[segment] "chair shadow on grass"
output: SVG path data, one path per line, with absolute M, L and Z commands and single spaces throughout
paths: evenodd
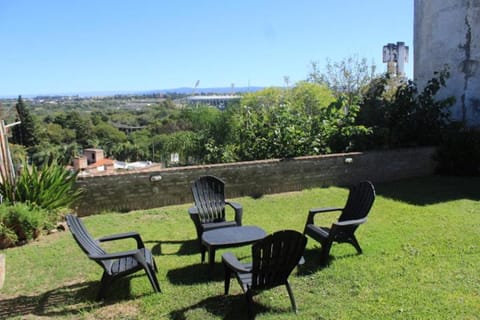
M 321 264 L 320 261 L 321 252 L 321 248 L 317 247 L 315 248 L 311 248 L 305 249 L 303 257 L 304 257 L 305 261 L 304 265 L 299 265 L 297 271 L 297 276 L 307 276 L 323 269 L 328 268 L 330 264 L 332 264 L 336 260 L 351 258 L 358 256 L 358 253 L 350 253 L 339 255 L 334 256 L 330 255 L 328 260 L 326 264 Z
M 208 262 L 200 263 L 200 256 L 198 262 L 190 265 L 168 270 L 167 275 L 169 282 L 176 285 L 185 285 L 185 286 L 211 282 L 224 282 L 224 268 L 221 261 L 216 261 L 214 265 L 212 276 L 209 275 L 209 266 Z M 316 248 L 305 249 L 303 256 L 305 260 L 304 264 L 298 266 L 296 274 L 299 276 L 307 276 L 328 267 L 334 260 L 338 260 L 355 256 L 358 254 L 354 253 L 334 257 L 330 256 L 328 263 L 325 265 L 320 265 L 320 254 L 321 248 L 316 247 Z M 240 260 L 246 259 L 248 262 L 248 257 L 242 257 Z
M 144 241 L 144 243 L 154 243 L 154 245 L 151 249 L 151 252 L 155 255 L 190 255 L 199 254 L 198 244 L 196 240 L 192 239 L 193 240 L 154 240 Z M 177 246 L 180 245 L 178 252 L 166 253 L 169 251 L 164 248 L 169 245 Z
M 37 295 L 26 296 L 22 295 L 14 297 L 0 297 L 0 319 L 7 319 L 16 317 L 22 319 L 28 316 L 49 317 L 74 316 L 96 308 L 118 303 L 119 301 L 128 300 L 139 297 L 137 294 L 134 298 L 130 294 L 130 278 L 144 276 L 139 274 L 119 279 L 113 282 L 111 286 L 107 289 L 107 297 L 101 301 L 96 301 L 97 294 L 100 287 L 100 281 L 90 281 L 77 283 L 59 287 Z M 149 291 L 140 296 L 153 294 Z
M 237 294 L 223 295 L 223 294 L 206 298 L 193 305 L 177 310 L 172 311 L 169 315 L 171 319 L 180 320 L 185 320 L 189 318 L 189 312 L 193 312 L 197 309 L 202 309 L 215 316 L 220 317 L 225 320 L 240 320 L 247 319 L 247 304 L 245 296 L 242 292 Z M 279 308 L 272 306 L 267 306 L 256 301 L 254 296 L 253 308 L 254 314 L 258 315 L 262 313 L 271 313 L 284 314 L 292 313 L 294 316 L 290 307 L 286 308 Z
M 322 265 L 319 263 L 320 259 L 320 249 L 316 248 L 311 249 L 305 248 L 303 256 L 304 260 L 305 260 L 303 264 L 297 266 L 297 271 L 292 273 L 292 275 L 295 274 L 299 276 L 306 276 L 315 273 L 320 270 L 321 270 L 327 266 Z
M 209 270 L 209 266 L 208 262 L 200 263 L 200 256 L 198 263 L 196 263 L 186 266 L 168 270 L 167 277 L 170 283 L 178 285 L 191 285 L 212 282 L 224 281 L 224 270 L 223 266 L 221 262 L 217 261 L 214 266 L 214 271 L 210 277 Z

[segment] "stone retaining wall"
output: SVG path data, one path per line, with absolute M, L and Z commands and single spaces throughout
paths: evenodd
M 282 160 L 278 159 L 235 163 L 169 168 L 152 171 L 129 171 L 121 173 L 113 173 L 88 177 L 79 177 L 77 185 L 85 190 L 85 194 L 77 204 L 76 210 L 79 215 L 97 214 L 106 211 L 124 211 L 153 208 L 176 204 L 193 203 L 189 185 L 199 176 L 209 174 L 217 176 L 225 181 L 227 197 L 254 196 L 300 190 L 309 188 L 336 185 L 340 186 L 352 184 L 364 179 L 370 180 L 374 183 L 430 175 L 434 173 L 434 163 L 432 159 L 434 148 L 426 148 L 403 149 L 383 151 L 350 153 L 303 157 Z

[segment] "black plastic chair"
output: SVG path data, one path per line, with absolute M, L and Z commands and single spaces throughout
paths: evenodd
M 292 230 L 284 230 L 278 231 L 258 241 L 252 245 L 252 262 L 246 264 L 242 263 L 231 253 L 227 253 L 223 254 L 222 259 L 225 270 L 225 294 L 228 294 L 230 285 L 231 274 L 234 273 L 246 296 L 249 318 L 253 318 L 253 295 L 260 291 L 273 288 L 282 285 L 286 286 L 290 299 L 293 311 L 297 312 L 297 308 L 292 289 L 288 281 L 288 277 L 296 266 L 303 262 L 303 254 L 308 239 L 300 232 Z
M 191 189 L 194 200 L 194 206 L 188 209 L 191 218 L 194 223 L 196 230 L 198 243 L 201 251 L 201 261 L 204 262 L 206 249 L 202 244 L 202 234 L 206 231 L 215 229 L 242 225 L 242 218 L 243 210 L 241 205 L 235 202 L 225 201 L 225 185 L 222 180 L 214 176 L 207 175 L 200 177 L 191 184 Z M 227 220 L 226 215 L 226 205 L 230 206 L 234 211 L 234 220 Z
M 363 181 L 350 189 L 348 199 L 344 208 L 318 208 L 309 210 L 307 221 L 305 226 L 304 233 L 321 243 L 322 248 L 320 261 L 324 266 L 328 261 L 330 250 L 333 242 L 342 243 L 349 243 L 354 246 L 358 254 L 362 254 L 362 250 L 354 234 L 359 226 L 367 221 L 367 216 L 374 202 L 375 196 L 375 190 L 373 184 L 369 181 Z M 341 211 L 338 221 L 332 224 L 330 228 L 326 227 L 322 227 L 315 225 L 314 220 L 316 214 L 321 213 L 332 212 L 333 211 Z
M 77 243 L 90 259 L 99 264 L 104 270 L 101 280 L 101 284 L 97 300 L 104 298 L 108 286 L 116 279 L 136 272 L 140 270 L 144 269 L 155 292 L 162 292 L 155 273 L 158 271 L 155 261 L 150 251 L 146 248 L 139 234 L 135 232 L 131 232 L 107 236 L 94 240 L 79 217 L 72 215 L 67 215 L 66 219 L 69 229 Z M 133 250 L 114 253 L 107 253 L 100 246 L 100 242 L 110 241 L 124 239 L 132 238 L 136 240 L 137 248 Z

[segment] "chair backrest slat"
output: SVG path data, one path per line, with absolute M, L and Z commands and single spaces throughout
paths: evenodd
M 66 218 L 68 226 L 75 240 L 82 250 L 88 255 L 100 255 L 105 254 L 105 251 L 100 247 L 98 243 L 89 233 L 86 228 L 81 219 L 76 216 L 72 215 L 67 215 Z M 98 262 L 103 266 L 105 264 Z
M 215 176 L 201 176 L 192 184 L 191 189 L 195 204 L 199 212 L 200 219 L 202 223 L 219 221 L 223 221 L 225 218 L 225 205 L 224 182 Z
M 339 221 L 355 220 L 365 218 L 369 212 L 374 202 L 375 198 L 375 190 L 373 184 L 369 181 L 363 181 L 358 184 L 350 189 L 350 192 L 345 206 L 341 215 L 338 220 Z
M 302 234 L 293 230 L 283 230 L 274 233 L 255 243 L 252 247 L 252 280 L 251 289 L 260 289 L 271 288 L 285 284 L 289 276 L 300 260 L 303 254 L 308 239 Z

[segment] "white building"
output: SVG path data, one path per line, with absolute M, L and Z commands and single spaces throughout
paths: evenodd
M 464 121 L 470 127 L 480 127 L 480 1 L 476 0 L 415 0 L 414 5 L 414 80 L 421 87 L 434 76 L 434 72 L 442 70 L 446 64 L 450 73 L 450 77 L 445 88 L 438 94 L 441 98 L 451 96 L 455 97 L 456 103 L 452 110 L 452 119 Z

